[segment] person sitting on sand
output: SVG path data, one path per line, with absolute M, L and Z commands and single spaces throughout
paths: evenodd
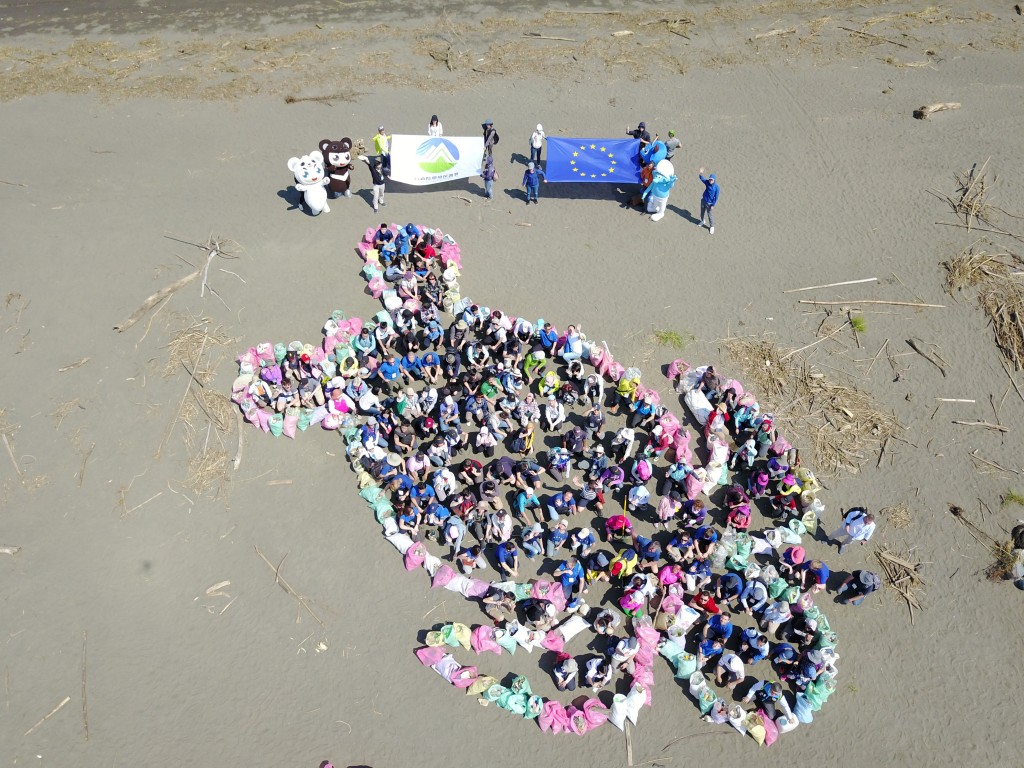
M 586 665 L 585 683 L 596 693 L 603 689 L 612 680 L 613 669 L 608 660 L 603 658 L 598 657 L 588 661 Z
M 806 589 L 809 583 L 811 594 L 820 592 L 826 589 L 827 580 L 830 574 L 828 566 L 821 559 L 814 559 L 805 563 L 798 569 L 800 573 L 800 585 L 802 589 Z
M 578 664 L 574 658 L 568 653 L 561 652 L 556 655 L 556 662 L 553 670 L 553 674 L 557 688 L 561 691 L 575 691 L 577 687 L 577 681 L 579 670 Z
M 742 659 L 737 655 L 733 653 L 723 654 L 717 665 L 715 675 L 716 683 L 720 686 L 724 685 L 732 691 L 745 679 L 745 668 Z
M 524 614 L 527 623 L 533 629 L 546 632 L 553 628 L 557 620 L 557 610 L 554 604 L 547 600 L 536 598 L 528 598 L 522 602 Z
M 620 624 L 622 620 L 620 615 L 614 611 L 609 609 L 602 609 L 592 621 L 592 625 L 595 632 L 600 635 L 613 635 Z
M 865 570 L 854 570 L 840 585 L 837 595 L 837 601 L 845 605 L 851 604 L 855 606 L 861 605 L 866 597 L 881 588 L 881 580 L 878 574 Z
M 481 601 L 483 609 L 487 616 L 492 619 L 495 625 L 501 625 L 516 618 L 516 600 L 514 594 L 496 587 L 491 587 Z

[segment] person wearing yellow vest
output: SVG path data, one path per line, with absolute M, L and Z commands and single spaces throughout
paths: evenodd
M 378 133 L 374 137 L 374 143 L 375 153 L 383 160 L 384 176 L 390 176 L 391 170 L 390 147 L 390 137 L 385 133 L 385 128 L 382 124 L 378 129 Z

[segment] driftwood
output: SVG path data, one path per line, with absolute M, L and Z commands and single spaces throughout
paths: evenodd
M 906 49 L 910 48 L 906 44 L 887 38 L 842 26 L 837 27 L 842 30 L 859 36 L 868 39 L 876 40 L 882 42 L 886 42 Z
M 925 119 L 932 113 L 949 110 L 955 110 L 961 107 L 961 103 L 949 102 L 937 103 L 920 107 L 913 112 L 913 117 L 917 119 Z
M 783 29 L 779 28 L 777 29 L 773 29 L 768 32 L 755 35 L 752 39 L 755 40 L 770 38 L 783 35 L 792 34 L 796 32 L 796 28 Z
M 0 554 L 15 555 L 21 550 L 21 547 L 13 546 L 0 546 Z
M 62 373 L 71 370 L 76 369 L 87 363 L 90 359 L 89 357 L 85 357 L 76 362 L 63 367 L 58 369 L 58 372 Z
M 24 736 L 28 736 L 37 729 L 50 718 L 58 712 L 71 700 L 69 695 L 67 696 L 52 710 L 42 718 L 31 728 L 25 732 Z
M 875 282 L 879 279 L 873 276 L 872 278 L 853 280 L 805 287 L 801 288 L 784 290 L 783 294 L 835 287 L 858 284 L 873 282 Z
M 979 420 L 974 421 L 954 420 L 951 422 L 954 424 L 969 426 L 978 426 L 1003 433 L 1006 433 L 1010 431 L 1008 427 L 1001 425 Z
M 928 352 L 924 348 L 924 342 L 918 339 L 912 338 L 907 339 L 907 344 L 918 354 L 930 362 L 939 369 L 944 378 L 947 376 L 945 366 L 940 363 L 936 356 Z
M 113 330 L 121 333 L 135 325 L 150 310 L 164 299 L 170 296 L 199 277 L 203 270 L 198 269 L 191 273 L 149 296 L 132 315 L 120 324 L 114 326 Z
M 557 41 L 577 42 L 577 40 L 569 38 L 554 36 L 548 36 L 533 32 L 527 32 L 522 36 L 534 39 Z
M 838 305 L 847 306 L 851 306 L 861 304 L 901 306 L 920 308 L 945 308 L 945 305 L 932 304 L 926 303 L 893 301 L 883 300 L 858 300 L 836 301 L 799 300 L 799 303 L 804 304 L 827 306 L 834 306 Z

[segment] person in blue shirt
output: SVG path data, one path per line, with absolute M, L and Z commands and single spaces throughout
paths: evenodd
M 717 532 L 711 525 L 702 525 L 694 532 L 694 541 L 696 556 L 699 558 L 706 558 L 710 557 L 714 550 L 719 537 Z
M 788 643 L 779 643 L 772 646 L 769 655 L 772 664 L 780 674 L 790 670 L 795 666 L 799 658 L 799 654 L 795 647 Z
M 698 558 L 685 567 L 685 576 L 688 592 L 697 592 L 701 590 L 711 582 L 712 574 L 709 560 L 702 558 Z
M 389 354 L 378 368 L 377 374 L 384 390 L 389 393 L 394 392 L 396 388 L 401 386 L 401 378 L 402 370 L 400 364 L 393 355 Z
M 527 487 L 519 492 L 514 500 L 513 509 L 513 514 L 522 524 L 527 524 L 526 511 L 539 508 L 541 506 L 540 501 L 536 496 L 532 487 Z
M 728 614 L 715 614 L 710 617 L 702 633 L 703 639 L 717 639 L 721 641 L 723 645 L 727 642 L 731 635 L 734 627 Z
M 524 174 L 522 185 L 526 191 L 526 204 L 528 205 L 531 199 L 536 204 L 540 204 L 538 199 L 540 182 L 542 177 L 546 183 L 546 178 L 543 170 L 530 161 Z
M 800 573 L 800 585 L 802 589 L 807 588 L 809 580 L 811 587 L 810 592 L 816 593 L 825 589 L 830 570 L 828 566 L 820 559 L 814 559 L 805 563 L 797 569 Z
M 719 199 L 720 189 L 716 181 L 716 175 L 711 173 L 708 177 L 704 177 L 705 169 L 701 168 L 699 172 L 699 178 L 705 187 L 701 201 L 701 218 L 699 225 L 703 227 L 707 226 L 711 235 L 713 235 L 715 230 L 712 211 Z M 705 218 L 708 220 L 705 224 Z
M 518 551 L 514 542 L 508 541 L 498 544 L 496 551 L 496 557 L 499 572 L 508 578 L 512 579 L 518 576 Z
M 749 664 L 753 664 L 761 661 L 767 657 L 769 652 L 769 645 L 767 637 L 759 632 L 756 628 L 751 627 L 744 629 L 741 637 L 741 646 L 740 655 L 744 662 Z
M 569 489 L 561 492 L 557 492 L 548 496 L 546 503 L 546 510 L 551 521 L 558 521 L 561 517 L 574 515 L 577 510 L 576 503 L 572 493 Z
M 734 600 L 738 600 L 744 589 L 744 584 L 742 579 L 737 573 L 731 572 L 726 572 L 718 577 L 715 592 L 716 599 L 724 604 L 727 604 Z
M 589 528 L 582 528 L 572 533 L 569 544 L 573 552 L 584 558 L 588 556 L 593 550 L 597 543 L 597 539 L 593 533 Z
M 565 598 L 570 599 L 577 587 L 581 587 L 584 577 L 584 572 L 582 567 L 576 557 L 571 557 L 567 560 L 562 562 L 554 572 L 554 576 L 559 578 Z
M 423 364 L 420 358 L 415 355 L 411 350 L 400 360 L 401 372 L 406 381 L 411 384 L 414 381 L 422 380 L 423 376 Z
M 568 523 L 567 519 L 563 517 L 558 520 L 554 528 L 549 531 L 547 535 L 547 542 L 545 552 L 546 556 L 553 559 L 557 553 L 565 544 L 569 537 L 568 530 Z
M 739 600 L 740 608 L 745 611 L 748 615 L 760 614 L 767 604 L 770 598 L 767 587 L 762 580 L 754 579 L 749 581 L 740 596 Z
M 698 667 L 703 667 L 707 660 L 708 660 L 723 653 L 723 643 L 719 638 L 715 637 L 703 639 L 699 644 L 698 649 Z
M 422 511 L 436 498 L 436 492 L 434 488 L 425 482 L 421 482 L 411 488 L 411 498 L 412 502 L 416 508 Z
M 372 242 L 373 248 L 380 251 L 384 244 L 389 243 L 393 240 L 394 236 L 393 232 L 388 227 L 386 222 L 382 222 L 379 229 L 374 234 Z
M 652 571 L 656 571 L 662 554 L 662 549 L 660 544 L 653 539 L 642 536 L 634 535 L 633 540 L 634 549 L 638 552 L 640 559 L 639 567 L 643 570 Z
M 558 339 L 558 333 L 552 326 L 550 322 L 545 322 L 538 334 L 538 339 L 544 350 L 550 352 L 554 347 Z
M 745 703 L 754 702 L 769 718 L 774 719 L 776 715 L 778 705 L 783 693 L 781 685 L 777 682 L 765 680 L 758 680 L 750 689 L 746 696 L 741 700 Z
M 424 379 L 428 380 L 431 384 L 435 383 L 441 372 L 441 361 L 439 355 L 434 351 L 427 351 L 420 359 L 420 370 Z M 440 335 L 440 327 L 438 324 L 437 328 L 438 338 Z

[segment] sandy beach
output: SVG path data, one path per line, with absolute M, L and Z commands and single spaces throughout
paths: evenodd
M 1024 491 L 1023 376 L 1005 364 L 972 288 L 949 296 L 943 264 L 970 246 L 995 254 L 1024 252 L 1024 156 L 1017 145 L 1024 114 L 1023 21 L 1010 3 L 976 0 L 936 9 L 921 4 L 785 1 L 758 6 L 700 3 L 496 8 L 465 2 L 436 15 L 427 5 L 224 3 L 194 16 L 181 4 L 0 4 L 0 217 L 5 233 L 0 311 L 0 430 L 11 449 L 0 449 L 0 545 L 21 548 L 0 556 L 4 698 L 0 708 L 0 763 L 10 765 L 374 766 L 628 765 L 622 733 L 608 726 L 582 738 L 555 737 L 456 690 L 415 660 L 425 632 L 446 621 L 486 622 L 475 603 L 429 587 L 425 573 L 408 574 L 360 499 L 338 435 L 314 429 L 293 442 L 245 428 L 240 467 L 232 468 L 239 438 L 231 409 L 204 416 L 192 390 L 230 394 L 237 354 L 260 341 L 317 340 L 332 309 L 368 318 L 381 307 L 365 291 L 355 246 L 375 217 L 366 168 L 357 165 L 355 193 L 315 219 L 298 209 L 286 161 L 329 137 L 370 141 L 379 123 L 398 133 L 422 133 L 435 112 L 449 135 L 476 135 L 487 117 L 501 131 L 494 201 L 485 201 L 479 178 L 430 188 L 388 186 L 387 220 L 440 226 L 463 248 L 462 294 L 517 315 L 576 324 L 636 366 L 679 415 L 685 411 L 661 370 L 677 356 L 749 380 L 728 339 L 764 339 L 806 361 L 810 371 L 857 388 L 903 427 L 896 438 L 842 459 L 850 468 L 824 474 L 827 529 L 852 505 L 878 510 L 906 502 L 910 521 L 897 528 L 882 515 L 875 539 L 840 556 L 815 544 L 838 574 L 873 565 L 875 545 L 911 550 L 927 583 L 912 625 L 906 602 L 889 589 L 856 608 L 827 605 L 842 657 L 840 688 L 814 720 L 765 750 L 723 726 L 707 725 L 664 661 L 656 665 L 656 694 L 632 735 L 632 765 L 678 766 L 711 758 L 724 765 L 844 765 L 1017 764 L 1024 744 L 1014 713 L 1022 673 L 1021 594 L 1008 582 L 986 578 L 993 554 L 947 511 L 951 504 L 1001 542 L 1024 510 L 1004 496 Z M 641 119 L 662 135 L 678 132 L 677 183 L 661 222 L 623 206 L 625 187 L 543 184 L 539 206 L 525 206 L 520 185 L 530 131 L 540 121 L 551 136 L 621 135 Z M 966 231 L 941 197 L 957 190 L 954 174 L 985 165 L 994 223 Z M 205 292 L 195 280 L 124 333 L 113 331 L 150 295 L 204 265 L 210 237 L 234 241 L 229 256 L 213 261 Z M 544 696 L 557 694 L 536 653 L 480 661 L 495 677 L 524 673 Z M 698 226 L 701 166 L 716 172 L 722 189 L 714 236 Z M 191 327 L 207 338 L 199 364 L 175 354 L 175 335 Z M 917 121 L 912 110 L 941 101 L 961 106 Z M 877 282 L 794 293 L 785 290 L 868 278 Z M 815 467 L 810 434 L 790 436 Z M 656 329 L 677 333 L 683 350 L 656 341 Z M 906 340 L 924 341 L 942 366 L 916 353 Z M 863 317 L 863 331 L 842 328 L 850 316 Z M 274 583 L 277 568 L 296 594 Z

